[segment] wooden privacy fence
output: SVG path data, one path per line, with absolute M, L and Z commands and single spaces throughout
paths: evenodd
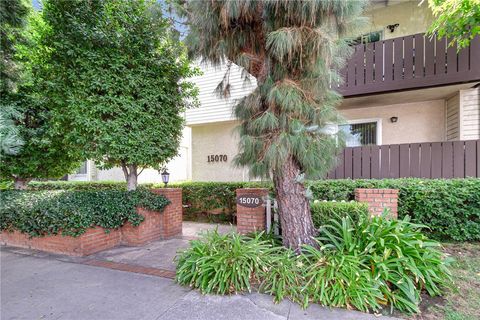
M 327 175 L 327 179 L 360 178 L 368 179 L 413 177 L 428 178 L 453 178 L 480 177 L 480 140 L 471 140 L 467 141 L 456 141 L 401 144 L 374 146 L 348 147 L 339 155 L 338 166 Z
M 480 36 L 473 38 L 469 47 L 464 48 L 457 52 L 456 43 L 452 46 L 446 46 L 451 39 L 439 39 L 435 37 L 431 38 L 421 33 L 412 35 L 370 43 L 356 45 L 352 57 L 347 61 L 347 65 L 340 72 L 344 80 L 337 90 L 344 96 L 352 96 L 387 91 L 403 90 L 411 88 L 431 87 L 441 85 L 468 82 L 480 79 L 480 64 L 477 60 L 480 56 Z

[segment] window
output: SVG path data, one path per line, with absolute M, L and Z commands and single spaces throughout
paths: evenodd
M 84 162 L 83 162 L 81 166 L 77 170 L 75 174 L 79 175 L 83 175 L 87 174 L 87 161 L 86 161 Z
M 341 125 L 339 126 L 339 130 L 343 131 L 346 136 L 346 146 L 351 147 L 369 145 L 376 145 L 381 143 L 378 138 L 379 130 L 379 121 L 369 121 L 367 122 L 353 122 L 349 124 Z

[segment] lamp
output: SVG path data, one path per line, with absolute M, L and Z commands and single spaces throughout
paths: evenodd
M 398 121 L 398 117 L 394 116 L 390 118 L 390 120 L 392 123 L 396 123 Z
M 169 177 L 170 175 L 166 169 L 167 168 L 163 168 L 163 171 L 161 172 L 162 182 L 164 183 L 164 187 L 167 187 L 167 185 L 169 181 Z

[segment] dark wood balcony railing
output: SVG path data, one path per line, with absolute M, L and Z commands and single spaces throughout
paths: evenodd
M 356 45 L 354 53 L 341 73 L 345 82 L 337 88 L 343 96 L 348 97 L 378 93 L 463 83 L 476 81 L 480 81 L 480 37 L 476 37 L 471 43 L 469 47 L 462 49 L 458 53 L 456 45 L 447 47 L 447 38 L 439 39 L 427 37 L 423 34 L 416 34 L 372 43 Z
M 471 140 L 467 141 L 456 141 L 417 143 L 353 147 L 345 148 L 339 156 L 337 167 L 327 175 L 327 179 L 342 179 L 346 178 L 361 179 L 371 179 L 412 177 L 431 178 L 451 178 L 480 177 L 480 140 Z

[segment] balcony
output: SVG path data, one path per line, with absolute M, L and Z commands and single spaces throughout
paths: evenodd
M 475 37 L 470 46 L 457 52 L 456 45 L 447 48 L 447 39 L 429 38 L 422 33 L 372 43 L 356 45 L 354 53 L 340 73 L 344 79 L 344 83 L 336 89 L 345 97 L 352 97 L 382 93 L 450 85 L 480 81 L 480 37 Z

